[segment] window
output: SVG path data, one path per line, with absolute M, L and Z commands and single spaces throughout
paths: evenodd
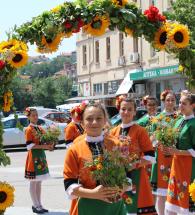
M 94 91 L 94 95 L 101 94 L 102 94 L 102 84 L 100 83 L 98 84 L 94 84 L 93 87 Z
M 133 48 L 134 52 L 138 52 L 138 38 L 133 38 Z
M 98 63 L 99 63 L 99 41 L 96 41 L 95 44 L 95 62 Z
M 111 53 L 110 41 L 110 37 L 107 37 L 106 40 L 106 59 L 109 60 L 110 60 L 111 55 L 110 51 Z
M 83 66 L 86 66 L 87 64 L 87 48 L 85 44 L 82 48 L 83 48 Z
M 19 120 L 20 124 L 24 127 L 27 127 L 29 125 L 29 121 L 28 118 L 19 118 Z
M 153 46 L 151 46 L 150 49 L 150 55 L 151 59 L 153 57 L 155 57 L 156 53 L 156 52 Z
M 104 95 L 107 95 L 108 93 L 108 83 L 104 83 Z
M 119 55 L 122 56 L 124 55 L 124 34 L 123 33 L 119 33 Z
M 3 128 L 5 129 L 16 128 L 16 120 L 15 119 L 11 119 L 11 120 L 4 121 L 3 124 Z
M 44 120 L 40 119 L 39 118 L 37 124 L 40 125 L 45 125 L 46 123 Z

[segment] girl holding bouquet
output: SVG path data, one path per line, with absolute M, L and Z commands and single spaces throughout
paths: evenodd
M 153 147 L 146 129 L 140 126 L 133 121 L 133 119 L 136 113 L 136 105 L 134 100 L 130 99 L 125 96 L 119 96 L 116 101 L 116 105 L 119 110 L 122 121 L 122 124 L 112 129 L 111 134 L 120 139 L 124 139 L 125 137 L 130 140 L 129 146 L 129 150 L 130 154 L 136 154 L 139 158 L 139 162 L 134 166 L 133 170 L 128 172 L 127 176 L 131 178 L 133 186 L 132 191 L 128 191 L 123 195 L 125 204 L 128 214 L 143 214 L 152 215 L 156 214 L 153 198 L 149 181 L 145 167 L 149 164 L 155 162 L 154 152 Z
M 168 184 L 170 174 L 170 170 L 172 162 L 172 157 L 170 154 L 166 155 L 163 152 L 161 143 L 159 141 L 159 143 L 156 150 L 156 158 L 157 162 L 152 166 L 151 181 L 151 182 L 153 189 L 153 194 L 156 195 L 156 205 L 157 211 L 159 215 L 164 215 L 165 202 L 166 200 Z M 164 107 L 165 107 L 164 111 L 160 113 L 157 117 L 153 119 L 153 133 L 157 130 L 161 130 L 161 125 L 164 126 L 164 125 L 168 126 L 171 123 L 176 122 L 178 116 L 175 110 L 176 106 L 176 99 L 175 95 L 172 91 L 168 90 L 165 90 L 165 91 L 161 93 L 161 99 L 164 103 Z M 154 138 L 155 140 L 155 136 L 154 134 Z M 159 126 L 156 125 L 158 124 Z
M 194 181 L 195 177 L 195 119 L 193 109 L 195 102 L 195 97 L 191 94 L 181 96 L 180 103 L 180 110 L 183 115 L 183 117 L 176 122 L 175 126 L 179 131 L 179 136 L 177 144 L 175 149 L 171 148 L 167 149 L 170 154 L 174 155 L 171 168 L 171 172 L 169 181 L 167 197 L 165 209 L 167 215 L 185 214 L 195 214 L 195 204 L 192 200 L 189 195 L 189 185 Z
M 112 197 L 116 196 L 118 192 L 118 188 L 104 187 L 103 185 L 99 185 L 99 182 L 94 180 L 94 178 L 92 177 L 90 168 L 86 168 L 86 162 L 93 159 L 93 157 L 97 157 L 103 155 L 105 149 L 110 151 L 119 144 L 118 140 L 108 134 L 104 136 L 103 130 L 107 120 L 106 116 L 107 116 L 106 112 L 103 106 L 99 103 L 95 103 L 91 104 L 88 104 L 84 110 L 80 113 L 82 124 L 85 129 L 85 134 L 76 139 L 68 150 L 65 158 L 64 169 L 64 183 L 65 189 L 68 195 L 72 200 L 70 215 L 99 215 L 100 213 L 103 215 L 126 215 L 126 213 L 122 199 L 117 202 L 111 203 L 109 199 Z M 98 165 L 96 168 L 100 169 L 103 168 L 102 165 Z
M 145 127 L 149 134 L 150 137 L 152 133 L 152 120 L 157 114 L 157 110 L 158 104 L 157 99 L 148 95 L 143 98 L 143 104 L 145 105 L 147 112 L 147 114 L 145 115 L 136 122 L 140 125 L 140 126 Z M 148 165 L 146 169 L 147 169 L 147 172 L 150 179 L 151 174 L 151 171 L 152 165 Z M 155 146 L 155 142 L 154 140 L 154 144 Z
M 54 145 L 49 145 L 45 144 L 43 145 L 40 141 L 39 135 L 40 133 L 44 133 L 44 131 L 41 127 L 37 125 L 38 119 L 38 114 L 36 110 L 36 109 L 31 108 L 27 108 L 26 110 L 26 114 L 30 122 L 29 126 L 26 128 L 25 132 L 25 136 L 28 153 L 26 161 L 25 172 L 25 178 L 29 180 L 30 182 L 30 193 L 33 204 L 32 209 L 34 213 L 42 214 L 43 213 L 48 212 L 48 210 L 47 210 L 42 207 L 41 200 L 41 181 L 46 179 L 49 177 L 49 173 L 48 166 L 45 153 L 44 150 L 48 150 L 52 151 L 54 147 Z
M 64 132 L 65 137 L 65 141 L 67 145 L 71 144 L 76 138 L 84 133 L 84 130 L 82 126 L 81 125 L 81 120 L 80 115 L 83 110 L 84 109 L 86 104 L 84 103 L 82 103 L 82 104 L 75 107 L 71 109 L 71 115 L 72 121 L 65 127 Z

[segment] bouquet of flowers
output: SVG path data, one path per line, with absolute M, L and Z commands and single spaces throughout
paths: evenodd
M 60 136 L 61 132 L 61 130 L 59 129 L 60 128 L 54 125 L 50 125 L 52 126 L 48 127 L 46 131 L 42 133 L 43 132 L 39 132 L 38 135 L 39 138 L 41 143 L 48 144 L 54 144 L 54 145 L 58 143 L 58 137 Z
M 129 148 L 125 145 L 122 144 L 119 146 L 114 147 L 112 151 L 109 151 L 105 149 L 103 154 L 95 157 L 94 156 L 92 161 L 87 161 L 85 164 L 86 167 L 89 168 L 92 178 L 100 184 L 106 187 L 117 187 L 120 193 L 124 187 L 131 187 L 131 179 L 127 177 L 126 173 L 132 169 L 134 164 L 136 163 L 138 159 L 137 155 L 133 153 L 129 153 Z M 115 195 L 117 196 L 111 201 L 116 201 L 121 198 L 120 197 L 119 195 Z
M 161 144 L 166 147 L 170 147 L 175 148 L 176 146 L 177 141 L 179 134 L 179 130 L 176 128 L 174 128 L 175 122 L 176 124 L 177 116 L 176 116 L 173 118 L 167 116 L 159 115 L 161 116 L 156 117 L 152 119 L 153 127 L 154 125 L 155 129 L 154 133 L 155 137 L 160 143 Z

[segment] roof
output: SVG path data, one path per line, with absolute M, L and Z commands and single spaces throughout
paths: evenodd
M 65 100 L 68 102 L 71 101 L 78 101 L 89 100 L 104 99 L 111 98 L 115 98 L 116 96 L 116 94 L 110 94 L 106 95 L 100 95 L 94 96 L 80 97 L 76 97 Z

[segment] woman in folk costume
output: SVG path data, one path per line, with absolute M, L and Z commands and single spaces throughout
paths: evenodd
M 42 214 L 43 213 L 48 212 L 48 210 L 47 210 L 42 207 L 41 200 L 41 181 L 46 179 L 49 177 L 49 173 L 48 166 L 45 153 L 44 150 L 48 150 L 52 151 L 54 147 L 54 145 L 48 145 L 44 144 L 44 146 L 40 141 L 40 137 L 39 135 L 45 131 L 41 127 L 37 125 L 38 119 L 38 114 L 36 110 L 36 109 L 31 108 L 27 108 L 26 110 L 26 114 L 30 122 L 29 126 L 26 128 L 25 132 L 25 136 L 28 153 L 26 161 L 25 172 L 25 178 L 29 180 L 30 182 L 30 193 L 33 204 L 32 209 L 34 213 Z
M 153 189 L 153 193 L 156 197 L 156 208 L 159 215 L 164 215 L 165 204 L 167 192 L 169 178 L 170 174 L 170 170 L 172 162 L 172 156 L 170 155 L 165 155 L 160 147 L 156 146 L 156 158 L 157 162 L 152 166 L 151 181 L 151 182 Z M 177 117 L 179 117 L 175 110 L 176 106 L 176 98 L 174 93 L 170 90 L 166 90 L 161 93 L 161 99 L 164 103 L 164 111 L 157 115 L 157 119 L 165 119 L 166 117 L 175 121 Z M 156 129 L 155 122 L 153 126 L 153 131 L 157 130 Z M 169 124 L 168 120 L 166 123 Z
M 102 186 L 92 179 L 92 177 L 90 173 L 90 169 L 86 167 L 85 163 L 93 157 L 98 156 L 103 154 L 103 149 L 112 150 L 113 147 L 119 144 L 118 140 L 108 134 L 104 136 L 103 130 L 107 120 L 106 117 L 106 112 L 104 108 L 101 104 L 95 103 L 93 104 L 88 104 L 83 113 L 81 113 L 82 118 L 82 123 L 85 129 L 85 134 L 76 139 L 68 150 L 65 158 L 64 169 L 64 181 L 65 189 L 68 195 L 72 200 L 70 215 L 126 215 L 126 211 L 122 200 L 115 203 L 110 203 L 109 198 L 116 195 L 118 191 L 117 189 Z
M 179 136 L 177 144 L 176 149 L 168 148 L 165 150 L 174 155 L 171 168 L 171 171 L 168 188 L 167 198 L 165 207 L 167 215 L 186 214 L 195 214 L 195 204 L 192 200 L 189 195 L 189 185 L 194 181 L 195 177 L 195 119 L 193 109 L 195 102 L 195 96 L 190 94 L 186 95 L 183 95 L 180 100 L 180 110 L 183 115 L 183 117 L 176 122 L 175 126 L 179 131 Z
M 157 99 L 148 95 L 143 98 L 143 104 L 145 105 L 147 112 L 147 114 L 145 115 L 137 121 L 137 125 L 138 124 L 143 127 L 145 127 L 149 134 L 150 137 L 152 133 L 152 120 L 157 114 L 157 110 L 158 104 Z M 148 165 L 147 170 L 147 171 L 149 178 L 151 175 L 151 171 L 152 165 Z M 155 146 L 155 142 L 154 140 L 154 144 Z
M 133 119 L 136 114 L 136 105 L 133 99 L 126 98 L 126 96 L 121 96 L 117 98 L 117 107 L 119 110 L 122 121 L 122 124 L 116 127 L 111 130 L 111 134 L 118 138 L 123 138 L 125 137 L 130 139 L 130 144 L 129 151 L 138 155 L 140 159 L 140 163 L 135 166 L 135 169 L 127 173 L 127 176 L 131 178 L 133 186 L 133 190 L 125 193 L 131 201 L 125 201 L 125 205 L 127 210 L 127 214 L 138 214 L 145 215 L 143 214 L 152 215 L 156 214 L 155 208 L 148 176 L 145 168 L 148 164 L 155 162 L 154 152 L 153 147 L 146 129 L 140 126 L 133 121 Z
M 82 126 L 81 125 L 81 121 L 80 114 L 84 109 L 86 105 L 86 103 L 84 102 L 79 105 L 75 107 L 71 110 L 71 115 L 72 121 L 65 127 L 64 132 L 65 137 L 65 141 L 67 145 L 71 144 L 76 138 L 84 133 L 84 130 Z

